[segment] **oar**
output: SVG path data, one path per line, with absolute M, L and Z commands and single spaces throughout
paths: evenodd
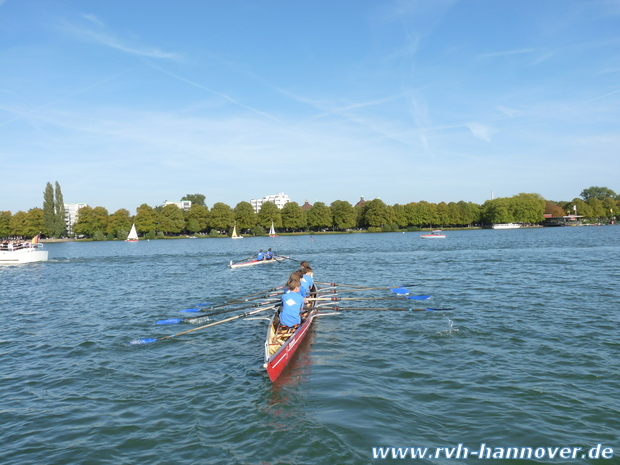
M 332 301 L 351 300 L 403 300 L 402 298 L 396 297 L 348 297 L 343 298 L 335 296 L 331 297 L 320 297 L 308 300 L 324 300 L 322 301 L 328 300 Z M 404 299 L 413 300 L 427 300 L 432 297 L 429 295 L 420 295 L 418 296 L 405 296 Z
M 176 337 L 185 334 L 209 327 L 221 324 L 238 319 L 242 318 L 261 312 L 274 308 L 275 308 L 275 305 L 267 307 L 258 309 L 250 312 L 245 312 L 239 315 L 234 316 L 229 318 L 205 325 L 187 330 L 182 332 L 171 335 L 158 338 L 144 338 L 135 340 L 128 343 L 130 345 L 146 344 L 164 340 Z
M 403 287 L 395 287 L 391 288 L 385 287 L 367 287 L 369 288 L 351 289 L 347 289 L 323 288 L 319 288 L 318 293 L 326 291 L 334 294 L 341 292 L 353 292 L 373 290 L 388 290 L 399 295 L 405 295 L 409 294 L 409 290 Z
M 221 304 L 215 305 L 208 304 L 201 308 L 190 308 L 178 311 L 183 313 L 200 312 L 214 309 L 224 307 L 229 305 L 236 304 L 249 301 L 254 300 L 271 297 L 280 293 L 281 292 L 277 292 L 285 286 L 281 286 L 277 288 L 268 289 L 269 290 L 241 297 L 227 301 Z M 277 294 L 268 294 L 275 292 Z
M 455 310 L 452 308 L 378 308 L 356 307 L 348 307 L 344 308 L 337 306 L 332 308 L 337 311 L 348 310 L 361 310 L 384 311 L 444 311 Z
M 163 325 L 177 324 L 183 322 L 189 322 L 206 318 L 211 316 L 252 308 L 262 307 L 266 305 L 270 305 L 279 301 L 281 299 L 273 299 L 272 300 L 260 303 L 256 303 L 251 305 L 218 311 L 205 314 L 199 316 L 183 318 L 175 318 L 160 320 L 156 322 L 156 324 Z
M 345 284 L 334 283 L 322 282 L 315 282 L 315 284 L 327 285 L 333 287 L 346 287 L 364 289 L 378 289 L 373 287 L 355 285 Z M 413 285 L 399 286 L 393 286 L 396 287 L 408 287 L 418 285 L 416 284 L 411 284 Z

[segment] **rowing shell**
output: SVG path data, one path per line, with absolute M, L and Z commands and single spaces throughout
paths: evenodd
M 264 365 L 271 381 L 275 381 L 280 375 L 291 359 L 310 328 L 314 318 L 318 312 L 316 305 L 316 301 L 311 301 L 311 306 L 303 322 L 292 335 L 287 338 L 278 333 L 279 323 L 279 311 L 275 312 L 270 322 L 265 343 L 265 361 Z M 310 294 L 312 296 L 316 295 L 316 288 L 314 285 Z
M 231 268 L 235 268 L 252 266 L 267 263 L 273 263 L 277 262 L 281 260 L 287 259 L 290 257 L 280 256 L 275 256 L 272 259 L 254 260 L 247 261 L 235 263 L 231 261 L 228 266 Z

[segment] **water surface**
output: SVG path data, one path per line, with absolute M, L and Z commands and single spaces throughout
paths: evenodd
M 0 462 L 5 465 L 42 464 L 360 464 L 385 462 L 372 457 L 372 447 L 453 447 L 460 443 L 475 451 L 482 442 L 492 447 L 610 446 L 620 452 L 619 337 L 620 227 L 598 227 L 460 231 L 448 232 L 445 240 L 420 240 L 420 233 L 360 234 L 266 238 L 170 240 L 46 244 L 49 262 L 0 268 L 0 302 L 5 326 L 0 336 L 0 361 L 4 371 L 0 385 Z M 177 311 L 205 302 L 216 303 L 281 285 L 302 259 L 312 263 L 317 281 L 383 287 L 409 285 L 413 293 L 433 295 L 429 302 L 393 301 L 339 302 L 340 306 L 455 308 L 437 312 L 345 311 L 319 318 L 293 363 L 276 383 L 271 383 L 261 365 L 266 320 L 239 320 L 149 345 L 127 345 L 136 338 L 165 336 L 193 327 L 189 325 L 155 326 L 156 320 L 181 316 Z M 269 247 L 296 260 L 235 270 L 227 268 L 228 261 L 244 258 Z M 393 295 L 386 291 L 369 291 L 361 294 L 376 297 Z M 454 463 L 445 458 L 417 463 Z M 561 463 L 589 463 L 581 459 Z

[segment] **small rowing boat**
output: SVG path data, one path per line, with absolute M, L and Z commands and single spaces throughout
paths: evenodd
M 272 382 L 278 378 L 291 359 L 310 328 L 314 318 L 318 311 L 315 300 L 311 300 L 309 306 L 306 308 L 305 315 L 302 315 L 302 324 L 293 332 L 289 332 L 280 328 L 279 317 L 279 308 L 274 314 L 270 322 L 267 332 L 265 344 L 265 361 L 264 366 Z M 316 295 L 316 286 L 313 286 L 309 296 L 313 297 Z
M 275 256 L 271 259 L 267 259 L 257 260 L 255 259 L 243 261 L 235 263 L 231 260 L 228 266 L 231 268 L 235 268 L 252 266 L 267 263 L 274 263 L 286 259 L 290 257 L 282 256 Z
M 420 237 L 424 239 L 442 239 L 446 237 L 445 234 L 441 234 L 442 231 L 440 230 L 434 230 L 429 234 L 421 235 Z

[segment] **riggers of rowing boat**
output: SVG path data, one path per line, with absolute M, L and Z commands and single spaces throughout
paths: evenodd
M 279 321 L 279 311 L 276 311 L 272 317 L 268 328 L 265 343 L 265 362 L 263 366 L 267 371 L 269 377 L 272 382 L 278 378 L 291 359 L 309 330 L 318 311 L 317 305 L 315 300 L 311 300 L 305 311 L 302 315 L 302 323 L 296 330 L 292 331 L 282 329 Z M 317 290 L 314 285 L 310 293 L 310 297 L 315 297 Z

